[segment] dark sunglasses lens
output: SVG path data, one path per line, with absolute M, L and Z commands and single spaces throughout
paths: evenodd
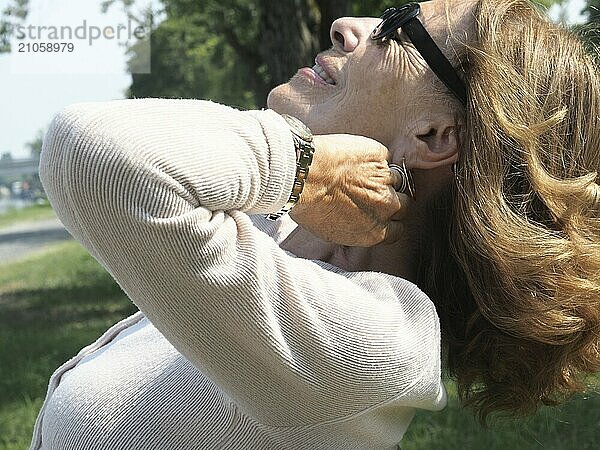
M 388 19 L 396 10 L 396 8 L 389 8 L 385 10 L 381 17 L 381 20 L 384 21 Z
M 408 22 L 418 16 L 420 9 L 420 5 L 417 3 L 411 3 L 398 8 L 390 8 L 384 11 L 383 15 L 381 16 L 382 22 L 373 32 L 372 39 L 380 39 L 389 38 L 397 29 L 402 27 Z
M 397 29 L 398 17 L 396 8 L 387 9 L 381 17 L 382 21 L 374 31 L 372 37 L 374 39 L 382 39 L 387 38 Z

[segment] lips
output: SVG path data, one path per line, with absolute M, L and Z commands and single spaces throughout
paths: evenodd
M 336 81 L 333 76 L 334 70 L 320 55 L 315 58 L 315 64 L 312 69 L 328 84 L 335 85 Z
M 319 54 L 315 60 L 315 65 L 311 68 L 306 67 L 299 70 L 298 74 L 313 80 L 314 83 L 324 86 L 331 87 L 336 86 L 337 82 L 335 74 L 338 74 L 333 65 L 330 64 L 320 56 Z
M 316 63 L 312 68 L 312 69 L 321 80 L 330 85 L 335 85 L 335 81 L 333 79 L 327 72 L 320 64 Z

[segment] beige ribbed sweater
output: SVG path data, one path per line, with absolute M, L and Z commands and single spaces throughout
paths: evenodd
M 261 215 L 278 210 L 288 198 L 295 173 L 295 153 L 291 134 L 284 120 L 273 111 L 238 111 L 215 103 L 193 100 L 140 99 L 71 105 L 53 119 L 41 155 L 40 176 L 52 205 L 67 228 L 110 273 L 141 311 L 117 325 L 54 373 L 35 427 L 31 448 L 48 450 L 91 449 L 195 449 L 312 450 L 391 449 L 400 441 L 417 407 L 437 411 L 445 406 L 446 396 L 440 377 L 440 330 L 432 301 L 410 282 L 390 275 L 370 272 L 347 272 L 326 263 L 298 258 L 279 247 L 296 227 L 288 216 L 271 223 Z

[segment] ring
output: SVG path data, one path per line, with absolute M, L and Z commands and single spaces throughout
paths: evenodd
M 400 186 L 394 186 L 395 192 L 405 193 L 409 195 L 412 199 L 415 199 L 415 195 L 414 182 L 412 177 L 412 173 L 407 169 L 405 164 L 403 160 L 402 166 L 395 164 L 389 164 L 390 170 L 397 172 L 400 176 Z

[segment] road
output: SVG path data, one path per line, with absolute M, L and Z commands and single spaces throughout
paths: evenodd
M 50 218 L 36 221 L 16 224 L 5 228 L 0 229 L 0 264 L 17 260 L 29 254 L 43 249 L 46 245 L 67 240 L 72 238 L 57 218 Z

